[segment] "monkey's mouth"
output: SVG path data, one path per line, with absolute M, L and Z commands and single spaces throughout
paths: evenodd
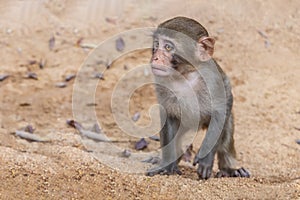
M 160 67 L 152 66 L 151 65 L 152 69 L 153 70 L 157 70 L 165 72 L 167 72 L 167 70 Z
M 152 70 L 152 73 L 157 76 L 169 76 L 170 74 L 170 73 L 167 68 L 165 68 L 157 66 L 151 66 Z

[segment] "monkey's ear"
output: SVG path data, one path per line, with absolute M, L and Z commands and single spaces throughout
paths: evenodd
M 214 47 L 215 41 L 212 37 L 201 37 L 198 41 L 198 45 L 197 43 L 198 49 L 198 55 L 200 60 L 203 61 L 208 61 L 212 56 L 214 51 Z

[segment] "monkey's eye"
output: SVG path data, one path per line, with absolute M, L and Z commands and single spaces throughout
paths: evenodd
M 169 51 L 173 50 L 173 47 L 169 44 L 165 44 L 165 48 L 168 52 Z
M 154 49 L 158 49 L 159 47 L 159 42 L 158 41 L 154 41 L 153 43 L 153 47 Z

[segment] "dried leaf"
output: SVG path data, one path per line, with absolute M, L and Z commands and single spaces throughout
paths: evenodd
M 61 88 L 65 88 L 67 85 L 67 83 L 65 82 L 59 82 L 55 84 L 56 87 Z
M 97 104 L 95 103 L 88 103 L 85 105 L 90 107 L 93 106 L 97 106 Z
M 121 51 L 120 52 L 124 50 L 125 46 L 125 43 L 122 37 L 119 37 L 116 41 L 116 47 L 117 51 Z
M 103 73 L 99 73 L 101 72 L 95 74 L 94 73 L 93 78 L 101 79 L 99 80 L 105 80 L 104 77 Z
M 79 131 L 81 134 L 83 136 L 96 141 L 110 142 L 110 140 L 105 136 L 107 135 L 101 134 L 99 134 L 91 131 L 85 130 L 84 131 L 81 127 L 81 129 L 79 129 Z
M 32 72 L 28 72 L 26 78 L 31 79 L 38 80 L 38 77 L 36 73 Z
M 190 145 L 189 145 L 185 153 L 183 154 L 182 159 L 183 161 L 187 162 L 191 162 L 192 158 L 192 154 L 193 148 L 192 144 Z
M 74 74 L 68 74 L 70 75 L 66 75 L 65 80 L 66 81 L 68 82 L 69 81 L 75 78 L 77 76 Z
M 66 122 L 68 125 L 78 130 L 81 129 L 82 129 L 82 125 L 76 121 L 72 119 L 68 119 Z
M 24 131 L 17 131 L 19 130 L 15 131 L 16 136 L 21 137 L 19 138 L 25 139 L 29 141 L 40 142 L 46 142 L 50 141 L 46 139 L 34 134 Z
M 24 129 L 25 132 L 33 133 L 35 130 L 32 125 L 27 125 Z
M 102 131 L 98 124 L 99 123 L 95 123 L 91 130 L 92 131 L 98 133 L 102 133 Z
M 153 135 L 148 138 L 155 141 L 160 141 L 160 137 L 156 135 Z
M 106 22 L 116 25 L 117 21 L 117 19 L 107 17 L 105 18 Z
M 76 42 L 76 46 L 79 47 L 80 47 L 84 38 L 82 37 L 80 37 Z
M 109 69 L 111 66 L 112 62 L 108 60 L 105 64 L 107 69 Z
M 156 157 L 158 156 L 154 157 L 152 156 L 142 161 L 143 162 L 147 163 L 156 164 L 160 163 L 161 160 L 160 157 Z
M 37 64 L 37 61 L 35 60 L 30 60 L 29 59 L 28 64 L 31 65 Z
M 265 40 L 264 43 L 266 48 L 269 48 L 271 45 L 272 44 L 268 41 L 270 40 Z
M 31 106 L 31 104 L 27 102 L 22 103 L 18 104 L 23 107 L 30 106 Z
M 261 31 L 262 30 L 257 30 L 257 31 L 261 37 L 262 36 L 264 39 L 268 39 L 268 37 L 265 32 Z
M 1 74 L 0 77 L 0 81 L 2 81 L 8 78 L 10 75 L 6 74 Z
M 121 157 L 126 157 L 127 158 L 131 156 L 131 151 L 127 149 L 126 149 L 121 153 Z
M 55 44 L 55 38 L 53 35 L 49 40 L 48 42 L 49 46 L 49 49 L 51 52 L 54 48 Z
M 78 130 L 82 136 L 96 141 L 108 142 L 112 142 L 106 137 L 106 135 L 99 133 L 101 134 L 92 131 L 86 130 L 83 129 L 82 125 L 74 120 L 67 120 L 66 123 L 70 126 Z
M 45 67 L 47 62 L 46 59 L 41 59 L 39 63 L 39 68 L 42 69 Z
M 148 142 L 143 138 L 141 139 L 137 142 L 136 141 L 135 148 L 137 150 L 142 150 L 146 148 L 147 148 L 148 144 Z
M 139 120 L 140 116 L 140 112 L 136 112 L 132 117 L 132 120 L 135 122 Z

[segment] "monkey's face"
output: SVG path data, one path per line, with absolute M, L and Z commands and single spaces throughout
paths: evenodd
M 154 37 L 153 41 L 153 45 L 151 62 L 151 66 L 153 74 L 159 76 L 170 76 L 174 70 L 174 64 L 172 63 L 173 57 L 176 51 L 175 46 L 173 42 L 167 38 L 161 36 L 159 37 Z
M 184 42 L 179 39 L 181 38 L 174 38 L 163 35 L 158 34 L 153 37 L 153 47 L 152 52 L 151 65 L 152 71 L 155 76 L 166 77 L 172 77 L 177 79 L 178 77 L 186 74 L 192 71 L 195 71 L 195 69 L 192 64 L 191 64 L 184 58 L 194 57 L 195 53 L 196 45 L 190 41 Z

